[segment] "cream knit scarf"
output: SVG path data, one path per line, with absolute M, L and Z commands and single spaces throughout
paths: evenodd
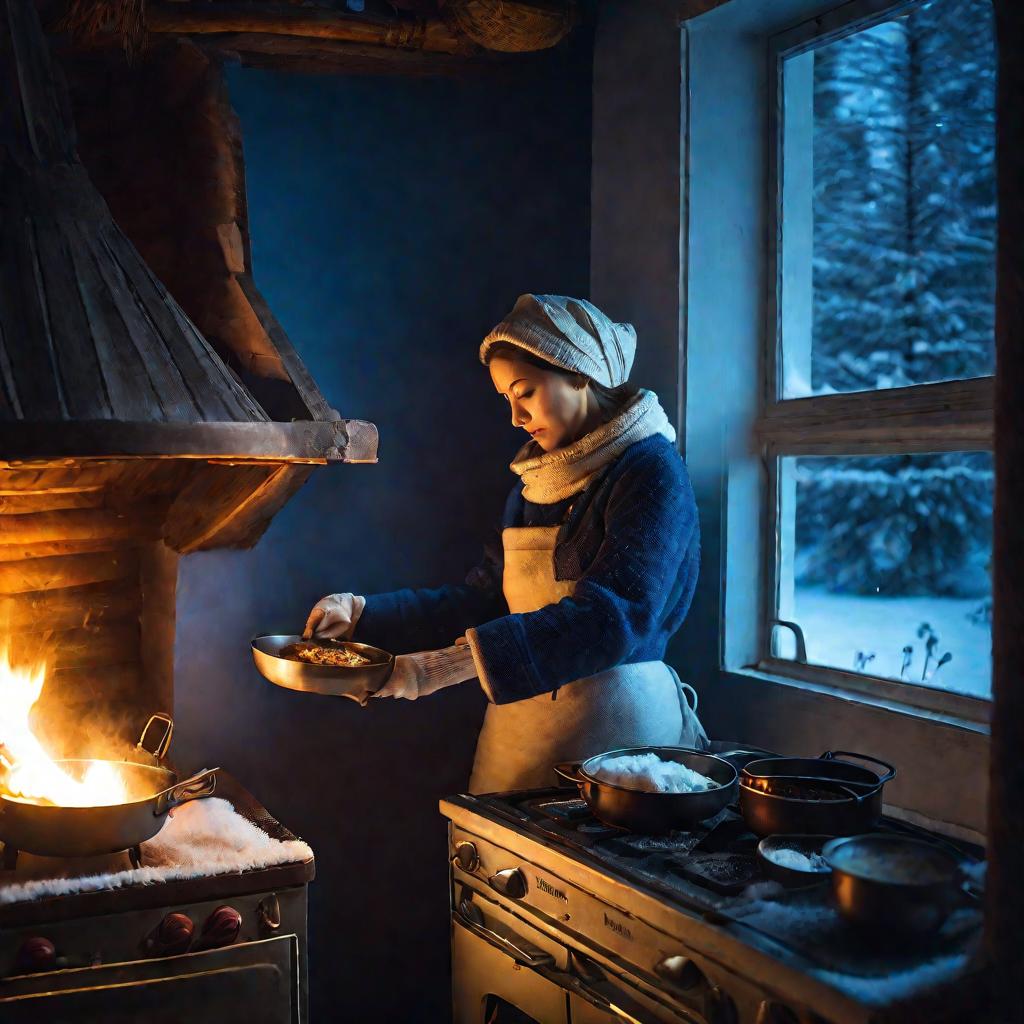
M 519 451 L 509 468 L 523 479 L 523 497 L 530 502 L 550 505 L 582 492 L 597 473 L 635 443 L 659 433 L 673 443 L 676 435 L 654 392 L 641 389 L 614 418 L 595 429 L 570 446 L 546 454 L 535 441 L 530 441 Z

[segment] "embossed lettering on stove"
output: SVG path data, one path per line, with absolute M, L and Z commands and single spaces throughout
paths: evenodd
M 609 917 L 607 913 L 603 914 L 604 925 L 614 932 L 630 941 L 633 941 L 633 937 L 629 928 L 621 922 Z
M 538 875 L 536 879 L 537 888 L 548 895 L 567 903 L 568 903 L 568 896 L 561 890 L 555 887 Z

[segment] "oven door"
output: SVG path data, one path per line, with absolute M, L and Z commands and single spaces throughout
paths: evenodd
M 453 911 L 452 934 L 453 990 L 453 1024 L 706 1024 L 705 1020 L 678 1006 L 671 1007 L 656 1002 L 631 984 L 625 975 L 612 975 L 578 950 L 565 946 L 478 892 L 462 886 L 459 904 Z
M 298 941 L 294 934 L 207 951 L 159 959 L 94 966 L 5 979 L 0 988 L 0 1020 L 5 1024 L 95 1024 L 138 1024 L 141 1020 L 149 1024 L 224 1024 L 229 1021 L 243 1021 L 247 1024 L 299 1024 L 299 974 Z

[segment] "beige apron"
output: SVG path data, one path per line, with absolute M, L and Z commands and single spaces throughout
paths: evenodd
M 560 761 L 577 760 L 608 750 L 639 745 L 680 745 L 704 748 L 708 740 L 696 714 L 696 696 L 663 661 L 618 666 L 558 688 L 556 700 L 550 693 L 503 705 L 489 704 L 476 749 L 469 792 L 482 793 L 541 787 L 556 784 L 552 766 Z M 575 582 L 555 579 L 554 552 L 559 526 L 508 528 L 503 531 L 504 561 L 503 590 L 511 613 L 529 613 L 574 594 Z M 684 689 L 693 695 L 693 708 L 686 699 Z

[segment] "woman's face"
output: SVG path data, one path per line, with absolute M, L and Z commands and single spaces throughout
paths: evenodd
M 530 363 L 505 356 L 496 356 L 489 363 L 490 374 L 496 390 L 510 403 L 512 424 L 526 431 L 546 453 L 567 446 L 588 432 L 593 413 L 589 399 L 589 388 L 575 386 L 579 379 L 551 370 L 542 369 Z

